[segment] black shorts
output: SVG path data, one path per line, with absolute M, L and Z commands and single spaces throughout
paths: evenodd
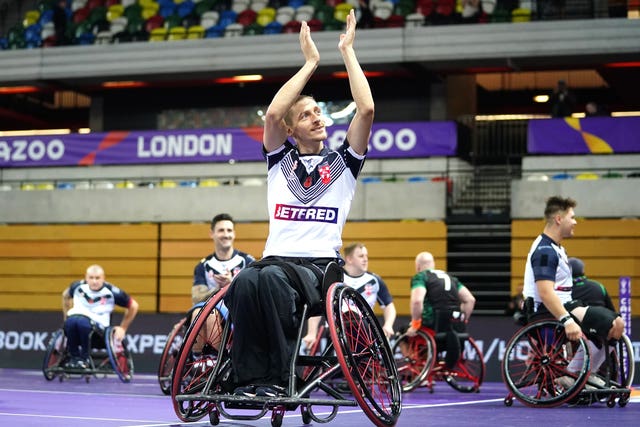
M 604 307 L 598 306 L 588 306 L 581 325 L 583 332 L 589 336 L 596 336 L 606 340 L 613 323 L 618 314 Z

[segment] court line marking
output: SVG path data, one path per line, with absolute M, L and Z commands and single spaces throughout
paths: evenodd
M 126 422 L 157 422 L 159 421 L 145 420 L 124 419 L 118 418 L 89 417 L 83 416 L 75 416 L 53 415 L 30 414 L 10 413 L 0 412 L 0 416 L 24 417 L 37 418 L 43 418 L 66 419 L 80 420 L 103 421 Z M 160 425 L 172 425 L 170 424 L 157 424 Z
M 63 395 L 67 394 L 89 396 L 110 396 L 131 398 L 133 397 L 142 398 L 165 399 L 169 399 L 169 397 L 165 395 L 159 396 L 161 395 L 136 394 L 126 393 L 100 392 L 67 391 L 53 390 L 34 390 L 16 389 L 0 388 L 0 392 L 4 392 L 15 393 L 19 392 L 26 393 L 32 393 L 57 394 Z

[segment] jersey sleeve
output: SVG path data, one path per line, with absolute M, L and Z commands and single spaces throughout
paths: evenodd
M 200 285 L 205 285 L 206 287 L 207 283 L 205 273 L 204 260 L 206 259 L 202 259 L 195 267 L 194 269 L 193 286 Z
M 386 284 L 380 276 L 376 274 L 373 274 L 379 282 L 379 290 L 377 296 L 377 300 L 380 305 L 384 307 L 392 303 L 393 302 L 393 298 Z
M 425 275 L 422 273 L 417 273 L 412 277 L 411 282 L 411 289 L 417 288 L 419 287 L 423 288 L 427 288 L 425 281 Z
M 104 284 L 109 287 L 114 297 L 114 301 L 116 305 L 121 307 L 128 308 L 130 304 L 131 298 L 126 292 L 114 285 L 109 283 Z
M 551 246 L 544 245 L 537 248 L 532 254 L 530 260 L 534 278 L 535 281 L 544 280 L 549 280 L 555 282 L 557 269 L 559 260 L 558 256 Z

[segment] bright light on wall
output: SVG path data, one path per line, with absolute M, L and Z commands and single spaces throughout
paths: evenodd
M 549 95 L 537 95 L 532 99 L 537 103 L 545 103 L 549 101 Z

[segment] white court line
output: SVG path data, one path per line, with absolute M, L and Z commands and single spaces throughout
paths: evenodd
M 89 417 L 81 416 L 74 416 L 52 415 L 27 414 L 13 413 L 8 413 L 0 412 L 0 416 L 24 417 L 33 418 L 43 418 L 64 419 L 83 420 L 100 421 L 133 422 L 139 421 L 140 422 L 156 422 L 158 421 L 126 419 L 116 418 Z M 160 425 L 173 425 L 171 424 L 157 424 Z
M 26 393 L 57 394 L 63 395 L 67 394 L 89 396 L 110 396 L 121 397 L 119 396 L 130 398 L 134 397 L 141 398 L 166 399 L 169 397 L 165 396 L 148 395 L 138 394 L 126 394 L 122 393 L 98 392 L 82 392 L 78 391 L 38 390 L 12 389 L 0 388 L 0 392 L 4 392 L 17 393 L 19 392 Z

